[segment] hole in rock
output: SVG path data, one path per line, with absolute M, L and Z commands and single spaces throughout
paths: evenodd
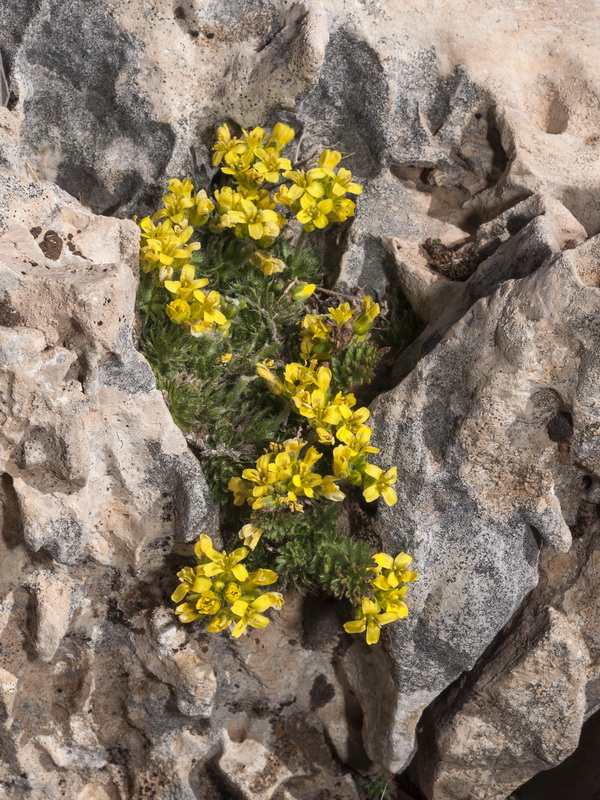
M 572 415 L 568 412 L 564 411 L 560 411 L 548 421 L 547 429 L 548 435 L 551 441 L 559 443 L 566 443 L 572 438 L 574 429 Z
M 547 133 L 557 135 L 565 132 L 568 126 L 570 117 L 570 112 L 568 106 L 555 87 L 550 90 L 548 97 L 545 124 L 545 129 Z
M 23 542 L 23 523 L 17 495 L 13 483 L 13 479 L 11 475 L 7 473 L 3 473 L 0 479 L 0 529 L 3 540 L 7 547 L 14 548 Z

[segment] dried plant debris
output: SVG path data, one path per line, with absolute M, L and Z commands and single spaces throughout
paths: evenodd
M 451 280 L 458 281 L 466 281 L 476 270 L 481 260 L 477 253 L 472 250 L 456 250 L 446 245 L 438 238 L 427 238 L 423 244 L 424 249 L 429 257 L 429 266 L 438 273 Z

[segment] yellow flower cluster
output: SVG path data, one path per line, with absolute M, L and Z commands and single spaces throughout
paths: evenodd
M 323 497 L 335 501 L 342 501 L 345 496 L 339 489 L 332 475 L 323 476 L 313 470 L 313 466 L 321 459 L 323 454 L 318 452 L 314 446 L 307 447 L 307 442 L 299 437 L 285 441 L 282 445 L 271 444 L 270 450 L 257 460 L 255 468 L 245 469 L 242 473 L 242 478 L 231 478 L 227 487 L 234 493 L 234 504 L 240 506 L 248 503 L 254 511 L 265 509 L 274 509 L 283 505 L 294 511 L 304 511 L 300 499 L 307 498 L 311 499 Z
M 140 258 L 141 269 L 147 273 L 156 271 L 158 283 L 162 283 L 172 277 L 174 270 L 184 265 L 191 257 L 194 251 L 200 248 L 200 244 L 196 242 L 188 242 L 194 232 L 193 227 L 185 220 L 180 223 L 173 223 L 169 218 L 157 223 L 147 216 L 139 224 L 141 231 Z
M 213 617 L 207 627 L 208 632 L 220 632 L 233 626 L 230 634 L 236 638 L 243 634 L 247 627 L 264 628 L 269 624 L 269 619 L 262 613 L 271 607 L 280 608 L 285 601 L 279 592 L 266 592 L 261 588 L 277 582 L 277 574 L 272 570 L 260 569 L 250 574 L 242 562 L 248 553 L 247 547 L 241 547 L 230 553 L 214 550 L 210 536 L 202 534 L 194 548 L 200 563 L 195 567 L 185 567 L 177 574 L 180 582 L 171 599 L 179 604 L 174 611 L 185 624 L 203 618 Z
M 274 197 L 277 202 L 285 205 L 292 210 L 298 220 L 302 224 L 305 231 L 310 232 L 318 228 L 323 229 L 331 222 L 341 222 L 354 215 L 355 203 L 344 195 L 348 193 L 357 195 L 362 193 L 362 186 L 352 180 L 352 173 L 345 168 L 335 169 L 342 157 L 339 151 L 325 149 L 318 160 L 318 166 L 308 170 L 293 170 L 289 168 L 283 173 L 283 177 L 291 182 L 291 186 L 282 185 Z
M 218 292 L 213 290 L 206 294 L 200 289 L 209 282 L 205 278 L 194 280 L 195 271 L 193 265 L 187 265 L 181 269 L 180 281 L 165 281 L 164 285 L 175 298 L 166 306 L 166 312 L 173 323 L 186 325 L 192 336 L 197 337 L 217 328 L 224 332 L 229 329 L 230 323 L 221 310 L 221 296 Z
M 301 324 L 300 341 L 300 353 L 303 359 L 307 361 L 311 359 L 326 360 L 331 354 L 333 347 L 331 333 L 334 326 L 338 328 L 346 328 L 347 324 L 352 321 L 352 334 L 357 342 L 364 341 L 376 318 L 380 313 L 380 306 L 369 296 L 365 296 L 362 301 L 362 310 L 358 312 L 350 306 L 348 302 L 342 303 L 336 308 L 328 307 L 328 314 L 322 315 L 306 314 Z
M 214 208 L 214 203 L 208 198 L 207 193 L 203 190 L 195 192 L 191 179 L 187 178 L 182 181 L 178 179 L 170 179 L 169 184 L 170 192 L 162 198 L 164 206 L 152 216 L 153 221 L 166 217 L 174 224 L 182 225 L 186 223 L 195 227 L 201 227 L 207 222 Z
M 277 123 L 270 134 L 262 126 L 243 132 L 239 138 L 233 137 L 226 123 L 218 127 L 212 162 L 235 183 L 215 190 L 212 200 L 204 190 L 196 191 L 190 178 L 169 180 L 169 193 L 162 198 L 163 206 L 151 217 L 145 217 L 139 224 L 141 231 L 141 268 L 145 273 L 155 272 L 158 284 L 166 286 L 174 297 L 165 310 L 175 324 L 185 324 L 195 337 L 216 328 L 227 329 L 228 323 L 221 309 L 221 297 L 215 290 L 206 294 L 200 290 L 207 284 L 205 279 L 195 279 L 193 266 L 189 262 L 201 243 L 190 241 L 196 229 L 207 224 L 213 233 L 231 229 L 237 238 L 250 238 L 260 248 L 271 247 L 287 220 L 276 208 L 279 203 L 291 210 L 307 231 L 325 227 L 330 222 L 343 221 L 354 214 L 355 204 L 344 195 L 362 193 L 362 187 L 353 181 L 350 171 L 337 166 L 342 157 L 338 151 L 325 150 L 321 155 L 317 166 L 307 171 L 293 170 L 290 160 L 282 156 L 282 151 L 296 134 L 287 124 Z M 285 262 L 258 248 L 249 261 L 269 276 L 286 269 Z M 311 283 L 292 289 L 293 299 L 302 300 L 315 288 Z M 316 329 L 306 329 L 305 346 L 320 337 Z M 315 357 L 327 358 L 327 339 L 322 336 L 321 356 L 315 351 Z M 172 280 L 177 269 L 183 270 L 179 280 Z M 279 183 L 282 176 L 290 185 Z
M 362 485 L 364 499 L 371 502 L 381 496 L 390 507 L 398 501 L 393 485 L 398 477 L 395 466 L 385 472 L 368 461 L 369 455 L 380 451 L 369 444 L 373 430 L 365 424 L 371 413 L 365 406 L 355 409 L 356 399 L 353 394 L 333 393 L 331 389 L 332 373 L 328 367 L 318 365 L 314 359 L 308 365 L 293 362 L 286 365 L 282 379 L 273 370 L 272 362 L 257 363 L 257 372 L 265 381 L 272 392 L 288 399 L 293 410 L 305 419 L 314 430 L 320 444 L 331 445 L 339 444 L 333 448 L 333 475 L 322 477 L 308 469 L 324 455 L 311 446 L 302 459 L 287 454 L 288 447 L 298 453 L 305 442 L 297 439 L 289 440 L 285 446 L 286 455 L 280 454 L 274 459 L 272 452 L 258 458 L 255 469 L 247 469 L 242 474 L 243 479 L 231 478 L 228 488 L 235 492 L 235 504 L 240 505 L 248 502 L 254 510 L 284 502 L 293 510 L 303 510 L 299 497 L 323 497 L 340 502 L 345 497 L 336 482 L 345 480 L 354 485 Z M 280 464 L 287 470 L 293 458 L 295 472 L 289 472 L 292 483 L 280 476 Z M 302 442 L 300 448 L 292 443 Z
M 335 169 L 343 157 L 339 151 L 325 149 L 321 154 L 317 165 L 307 171 L 300 169 L 294 170 L 289 159 L 282 156 L 283 149 L 295 137 L 294 129 L 282 123 L 277 123 L 270 135 L 261 126 L 249 131 L 243 130 L 240 138 L 233 137 L 226 124 L 217 129 L 217 141 L 214 146 L 213 166 L 221 165 L 221 171 L 232 178 L 236 185 L 235 191 L 228 187 L 215 194 L 219 219 L 214 225 L 215 230 L 233 228 L 236 236 L 249 236 L 266 247 L 276 238 L 285 223 L 285 218 L 274 209 L 278 203 L 290 209 L 307 232 L 326 227 L 331 222 L 342 222 L 354 215 L 355 203 L 345 195 L 362 193 L 362 187 L 352 180 L 352 172 L 343 168 Z M 280 184 L 272 195 L 264 187 L 268 184 L 278 184 L 281 178 L 289 182 Z
M 140 222 L 142 234 L 142 269 L 148 273 L 157 269 L 157 282 L 165 287 L 173 298 L 166 308 L 166 313 L 173 323 L 185 325 L 193 336 L 197 337 L 217 328 L 226 331 L 229 327 L 229 322 L 221 310 L 221 295 L 214 290 L 207 294 L 201 291 L 209 282 L 205 277 L 196 279 L 194 265 L 186 263 L 200 246 L 198 242 L 187 243 L 194 231 L 194 227 L 199 227 L 207 222 L 215 206 L 203 190 L 196 193 L 190 179 L 172 179 L 169 183 L 170 193 L 162 197 L 164 206 L 151 217 L 147 217 Z M 180 269 L 179 279 L 174 280 L 174 271 Z
M 139 224 L 141 231 L 141 267 L 146 272 L 158 271 L 157 279 L 161 284 L 172 277 L 173 271 L 185 265 L 200 246 L 199 242 L 188 242 L 194 232 L 194 228 L 204 225 L 215 207 L 204 190 L 195 193 L 191 180 L 171 179 L 169 183 L 170 192 L 162 198 L 164 206 L 151 217 L 145 217 Z
M 295 135 L 293 129 L 282 123 L 277 123 L 269 136 L 261 126 L 249 131 L 243 129 L 241 138 L 233 138 L 226 123 L 217 129 L 217 142 L 213 148 L 213 166 L 221 165 L 221 171 L 233 179 L 236 188 L 226 186 L 214 192 L 217 209 L 217 219 L 212 222 L 211 229 L 217 231 L 231 228 L 237 238 L 249 237 L 263 247 L 267 247 L 274 242 L 286 222 L 285 217 L 275 210 L 276 202 L 265 185 L 278 183 L 283 170 L 291 170 L 291 162 L 280 153 Z M 271 274 L 276 270 L 264 271 Z M 257 265 L 263 267 L 263 263 Z
M 380 553 L 373 556 L 377 566 L 374 569 L 374 576 L 371 582 L 373 589 L 373 597 L 363 596 L 357 609 L 355 619 L 344 624 L 344 629 L 350 633 L 361 633 L 366 631 L 366 640 L 369 645 L 377 643 L 380 637 L 381 626 L 408 616 L 408 608 L 403 599 L 408 589 L 408 585 L 417 579 L 418 573 L 407 568 L 413 558 L 405 553 L 399 553 L 395 559 L 385 553 Z

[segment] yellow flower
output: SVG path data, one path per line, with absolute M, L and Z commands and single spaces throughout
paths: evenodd
M 273 200 L 278 203 L 291 207 L 295 204 L 295 197 L 291 195 L 291 191 L 284 183 L 278 187 L 277 191 L 273 195 Z
M 318 165 L 319 166 L 312 171 L 319 177 L 330 177 L 335 178 L 335 174 L 334 169 L 340 161 L 342 157 L 340 151 L 325 149 L 322 153 L 319 159 Z
M 277 574 L 272 570 L 260 568 L 249 576 L 248 580 L 244 582 L 243 586 L 245 591 L 252 591 L 257 586 L 264 586 L 275 583 L 278 578 Z
M 284 373 L 284 396 L 290 398 L 302 391 L 314 387 L 324 390 L 328 388 L 330 384 L 332 376 L 331 370 L 327 367 L 321 366 L 315 369 L 315 364 L 318 362 L 312 361 L 310 367 L 296 362 L 292 362 L 286 365 Z
M 215 207 L 214 203 L 209 199 L 205 190 L 201 190 L 192 197 L 192 205 L 185 213 L 191 225 L 196 226 L 201 226 L 206 223 Z
M 190 567 L 185 567 L 177 573 L 180 583 L 171 596 L 171 601 L 178 603 L 191 591 L 197 577 L 196 570 Z
M 248 577 L 248 572 L 245 566 L 240 563 L 248 554 L 248 549 L 245 547 L 238 548 L 229 554 L 225 551 L 221 552 L 213 548 L 211 538 L 205 534 L 202 534 L 195 546 L 195 551 L 199 558 L 205 557 L 209 562 L 203 565 L 204 575 L 208 577 L 222 576 L 221 580 L 226 580 L 231 573 L 238 581 L 245 581 Z
M 251 256 L 249 260 L 251 265 L 260 268 L 266 275 L 270 275 L 281 272 L 286 269 L 286 265 L 282 260 L 275 257 L 264 251 L 256 250 Z
M 388 585 L 393 588 L 398 587 L 400 583 L 410 583 L 415 581 L 418 576 L 417 572 L 407 569 L 408 565 L 412 563 L 413 560 L 411 556 L 401 551 L 394 560 L 390 555 L 383 553 L 379 553 L 373 556 L 374 559 L 380 571 L 386 569 L 386 574 L 384 577 Z
M 340 197 L 346 193 L 361 194 L 363 190 L 361 185 L 354 182 L 352 182 L 352 175 L 350 171 L 341 167 L 335 176 L 329 191 L 333 196 Z
M 358 608 L 355 620 L 344 624 L 344 629 L 350 633 L 363 633 L 366 629 L 366 640 L 369 645 L 377 643 L 380 637 L 380 630 L 382 625 L 392 622 L 400 618 L 400 612 L 395 610 L 382 612 L 377 601 L 367 597 L 363 597 L 360 608 Z
M 166 313 L 174 324 L 181 324 L 189 319 L 191 311 L 190 306 L 185 300 L 177 299 L 166 306 Z
M 221 298 L 220 294 L 213 290 L 206 296 L 201 290 L 197 289 L 193 291 L 194 302 L 191 308 L 191 314 L 194 319 L 206 323 L 219 325 L 223 325 L 227 323 L 227 319 L 219 309 Z
M 231 604 L 236 602 L 240 598 L 242 594 L 240 587 L 237 583 L 231 582 L 226 586 L 223 595 L 226 601 Z
M 186 218 L 186 212 L 192 205 L 192 200 L 184 194 L 178 195 L 168 194 L 162 197 L 164 207 L 158 210 L 152 217 L 153 221 L 167 217 L 172 223 L 179 224 L 185 224 Z
M 181 197 L 191 197 L 194 187 L 190 178 L 186 178 L 182 180 L 174 178 L 169 180 L 168 184 L 169 190 L 174 196 Z
M 337 308 L 329 307 L 328 309 L 329 315 L 336 324 L 341 327 L 352 318 L 354 311 L 348 302 L 340 304 Z
M 312 338 L 318 338 L 327 339 L 329 334 L 329 329 L 322 319 L 312 314 L 306 314 L 301 322 L 302 330 L 308 332 Z
M 303 226 L 305 231 L 310 232 L 318 228 L 322 229 L 326 227 L 329 221 L 327 215 L 333 210 L 333 203 L 331 199 L 325 199 L 317 202 L 309 194 L 304 194 L 300 200 L 301 209 L 295 216 Z
M 323 497 L 334 502 L 340 502 L 344 500 L 346 496 L 338 487 L 333 476 L 325 476 L 323 479 L 323 484 L 321 492 Z
M 221 607 L 221 603 L 214 593 L 210 591 L 207 591 L 201 594 L 196 603 L 196 608 L 199 614 L 204 615 L 214 615 Z
M 180 277 L 178 281 L 165 280 L 164 284 L 165 288 L 172 294 L 176 295 L 177 299 L 188 301 L 192 297 L 194 290 L 202 288 L 210 282 L 207 278 L 195 279 L 195 268 L 191 265 L 186 265 L 181 268 Z
M 277 183 L 279 179 L 279 172 L 282 170 L 291 170 L 291 164 L 289 159 L 281 157 L 279 151 L 274 148 L 257 148 L 254 153 L 257 160 L 253 165 L 253 169 L 257 171 L 266 182 L 273 183 Z
M 274 127 L 271 135 L 268 139 L 267 144 L 268 147 L 274 147 L 281 152 L 287 144 L 295 137 L 295 131 L 291 127 L 283 123 L 277 123 Z
M 225 165 L 221 167 L 221 171 L 225 174 L 232 175 L 236 181 L 252 183 L 257 177 L 261 183 L 263 178 L 251 168 L 254 161 L 254 156 L 252 152 L 246 151 L 240 154 L 236 151 L 230 151 L 224 155 Z
M 249 132 L 242 128 L 243 137 L 242 138 L 245 143 L 247 150 L 252 153 L 259 148 L 263 147 L 265 136 L 265 129 L 257 126 Z
M 284 385 L 280 379 L 271 370 L 266 362 L 260 362 L 256 364 L 256 369 L 257 373 L 267 384 L 269 389 L 273 394 L 278 395 L 282 394 L 284 387 Z
M 230 362 L 232 358 L 233 353 L 227 353 L 220 356 L 220 358 L 221 362 L 225 364 Z
M 307 174 L 304 170 L 289 170 L 283 173 L 284 177 L 292 182 L 292 186 L 283 194 L 291 201 L 298 201 L 306 194 L 315 199 L 319 199 L 324 195 L 325 189 L 322 183 L 314 174 L 314 170 L 310 170 Z M 282 202 L 288 203 L 284 201 L 280 200 Z
M 357 454 L 352 448 L 346 445 L 339 445 L 333 449 L 333 461 L 334 475 L 336 479 L 344 478 L 351 480 L 354 476 L 355 469 L 352 462 Z
M 307 298 L 313 294 L 316 288 L 316 284 L 308 283 L 301 282 L 292 288 L 291 293 L 294 300 L 303 300 Z
M 180 224 L 175 225 L 168 219 L 155 225 L 150 218 L 146 217 L 139 224 L 142 232 L 141 239 L 141 267 L 146 273 L 163 266 L 176 269 L 188 262 L 194 251 L 200 248 L 200 244 L 196 242 L 187 244 L 195 230 L 185 220 Z
M 254 241 L 275 239 L 279 235 L 280 229 L 283 225 L 285 221 L 283 217 L 275 211 L 271 209 L 260 209 L 250 200 L 242 198 L 238 206 L 238 210 L 230 212 L 229 216 L 233 221 L 238 223 L 241 227 L 236 229 L 236 235 L 249 235 Z
M 235 209 L 243 197 L 241 193 L 228 186 L 225 186 L 220 189 L 216 189 L 214 192 L 214 196 L 217 203 L 217 209 L 220 214 L 225 214 L 234 209 Z
M 378 303 L 374 302 L 370 296 L 364 296 L 362 304 L 362 311 L 356 318 L 354 322 L 354 330 L 356 335 L 363 338 L 372 326 L 373 322 L 380 312 L 380 307 Z
M 381 495 L 388 506 L 394 505 L 397 501 L 397 495 L 395 491 L 392 487 L 397 479 L 397 467 L 392 467 L 386 473 L 375 465 L 369 464 L 365 467 L 366 478 L 365 479 L 365 488 L 363 492 L 363 496 L 367 502 L 373 502 Z
M 209 322 L 202 321 L 196 321 L 188 320 L 187 323 L 189 327 L 189 332 L 193 337 L 197 338 L 210 331 L 213 330 L 213 324 Z
M 367 426 L 363 426 L 353 430 L 347 423 L 336 431 L 336 435 L 339 440 L 351 447 L 358 453 L 365 455 L 369 453 L 378 453 L 380 449 L 369 445 L 370 438 L 372 434 L 372 430 Z
M 228 628 L 234 621 L 233 615 L 227 610 L 220 610 L 214 617 L 206 629 L 208 632 L 215 633 L 220 632 Z
M 177 606 L 175 610 L 175 614 L 179 617 L 180 621 L 186 623 L 194 621 L 200 619 L 200 615 L 193 605 L 189 603 L 184 603 Z
M 214 154 L 212 158 L 213 167 L 219 165 L 222 161 L 225 155 L 231 152 L 238 153 L 244 152 L 245 146 L 243 142 L 239 139 L 232 138 L 228 127 L 225 123 L 217 129 L 217 140 L 213 148 Z
M 239 538 L 243 540 L 244 545 L 248 547 L 252 550 L 254 550 L 264 531 L 262 528 L 251 523 L 248 523 L 242 527 L 238 534 Z
M 269 619 L 260 613 L 274 606 L 279 607 L 283 604 L 283 597 L 278 593 L 269 593 L 263 594 L 249 602 L 243 598 L 236 601 L 231 607 L 231 612 L 235 615 L 240 618 L 232 630 L 231 635 L 235 638 L 241 636 L 249 625 L 256 628 L 265 628 L 269 623 Z
M 252 486 L 248 482 L 237 477 L 231 477 L 228 483 L 228 489 L 234 493 L 234 505 L 241 506 L 245 504 L 252 496 Z
M 334 200 L 332 209 L 328 215 L 329 222 L 343 222 L 348 218 L 354 216 L 356 206 L 355 203 L 347 198 L 338 199 Z

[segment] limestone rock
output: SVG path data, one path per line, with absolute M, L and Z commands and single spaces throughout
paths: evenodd
M 414 748 L 412 734 L 421 710 L 449 683 L 471 667 L 537 583 L 539 544 L 561 551 L 568 550 L 572 541 L 568 523 L 575 523 L 561 498 L 579 498 L 584 475 L 597 472 L 595 383 L 599 368 L 594 327 L 588 324 L 598 314 L 597 261 L 598 237 L 576 248 L 552 255 L 530 276 L 502 283 L 490 296 L 477 301 L 396 389 L 378 398 L 373 407 L 374 431 L 390 464 L 399 464 L 399 504 L 378 510 L 378 525 L 387 552 L 403 550 L 412 553 L 423 576 L 411 591 L 413 612 L 406 625 L 390 627 L 389 638 L 397 705 L 384 723 L 375 717 L 379 703 L 365 703 L 369 755 L 393 768 L 407 762 Z M 353 684 L 359 692 L 371 670 L 365 666 Z
M 599 14 L 591 0 L 578 0 L 570 14 L 556 0 L 498 4 L 494 0 L 387 3 L 378 0 L 221 2 L 134 0 L 6 0 L 0 12 L 0 168 L 5 169 L 0 186 L 0 435 L 3 571 L 0 608 L 0 786 L 7 797 L 171 798 L 221 800 L 224 784 L 249 797 L 254 790 L 275 799 L 353 796 L 353 783 L 342 764 L 370 770 L 358 726 L 371 759 L 394 770 L 406 764 L 414 750 L 414 730 L 426 706 L 478 660 L 502 630 L 496 663 L 478 665 L 452 710 L 430 709 L 445 749 L 422 780 L 444 792 L 462 765 L 472 787 L 486 780 L 492 797 L 542 765 L 526 751 L 537 695 L 526 678 L 556 656 L 565 667 L 539 749 L 550 760 L 560 759 L 574 741 L 580 720 L 600 705 L 597 556 L 586 526 L 600 498 L 597 402 L 598 241 L 583 242 L 600 231 L 598 123 Z M 215 532 L 216 521 L 204 480 L 132 340 L 138 230 L 121 218 L 154 210 L 170 176 L 188 175 L 205 187 L 211 179 L 210 144 L 216 124 L 269 125 L 280 119 L 298 128 L 300 159 L 324 142 L 349 154 L 347 163 L 365 187 L 354 222 L 319 242 L 337 281 L 346 292 L 363 285 L 381 297 L 402 287 L 426 328 L 399 361 L 393 379 L 400 384 L 373 407 L 374 426 L 389 462 L 400 465 L 400 503 L 380 510 L 374 523 L 386 549 L 412 551 L 423 578 L 411 589 L 411 617 L 386 631 L 386 647 L 376 650 L 340 634 L 333 612 L 291 600 L 271 627 L 238 643 L 177 628 L 160 612 L 173 588 L 172 569 L 184 564 L 199 527 Z M 480 265 L 469 280 L 453 282 L 433 271 L 421 245 L 428 237 L 475 256 Z M 471 757 L 447 739 L 450 729 L 470 735 L 483 713 L 489 741 Z M 510 682 L 501 672 L 502 659 L 530 631 L 537 637 Z M 521 744 L 506 744 L 507 720 L 498 709 L 514 688 L 522 705 L 512 718 Z M 565 567 L 578 578 L 550 592 Z M 480 673 L 496 688 L 478 700 Z M 562 751 L 556 726 L 567 726 L 569 738 Z M 245 767 L 248 753 L 258 753 L 253 775 Z M 526 615 L 545 614 L 543 630 Z M 490 775 L 491 753 L 504 767 Z M 259 770 L 271 757 L 274 773 Z M 560 716 L 571 697 L 573 714 Z
M 420 784 L 428 796 L 437 800 L 457 800 L 470 797 L 486 800 L 503 800 L 530 777 L 552 764 L 560 762 L 576 748 L 585 714 L 586 669 L 589 662 L 588 652 L 576 625 L 556 610 L 549 607 L 520 627 L 517 635 L 510 637 L 488 665 L 482 669 L 474 687 L 458 693 L 454 715 L 448 709 L 445 718 L 436 720 L 435 755 L 427 764 L 425 749 L 419 759 L 423 774 Z
M 64 564 L 88 555 L 107 565 L 122 555 L 133 567 L 149 556 L 153 540 L 165 534 L 161 517 L 170 513 L 175 538 L 194 539 L 200 525 L 211 527 L 212 506 L 203 477 L 182 436 L 172 422 L 148 365 L 134 347 L 132 336 L 136 283 L 137 233 L 133 223 L 96 217 L 50 184 L 29 183 L 7 178 L 0 189 L 1 228 L 0 245 L 3 326 L 0 330 L 2 361 L 0 414 L 4 422 L 1 437 L 4 471 L 10 475 L 19 506 L 24 538 L 35 552 L 43 548 Z M 164 510 L 166 491 L 176 511 Z
M 432 799 L 460 796 L 482 796 L 482 787 L 502 798 L 537 773 L 559 763 L 577 747 L 583 721 L 598 710 L 600 668 L 598 567 L 600 522 L 597 510 L 597 482 L 584 475 L 579 493 L 573 491 L 572 478 L 567 467 L 556 488 L 575 540 L 568 553 L 543 552 L 540 561 L 540 579 L 525 606 L 472 671 L 433 703 L 423 719 L 418 753 L 412 768 Z

